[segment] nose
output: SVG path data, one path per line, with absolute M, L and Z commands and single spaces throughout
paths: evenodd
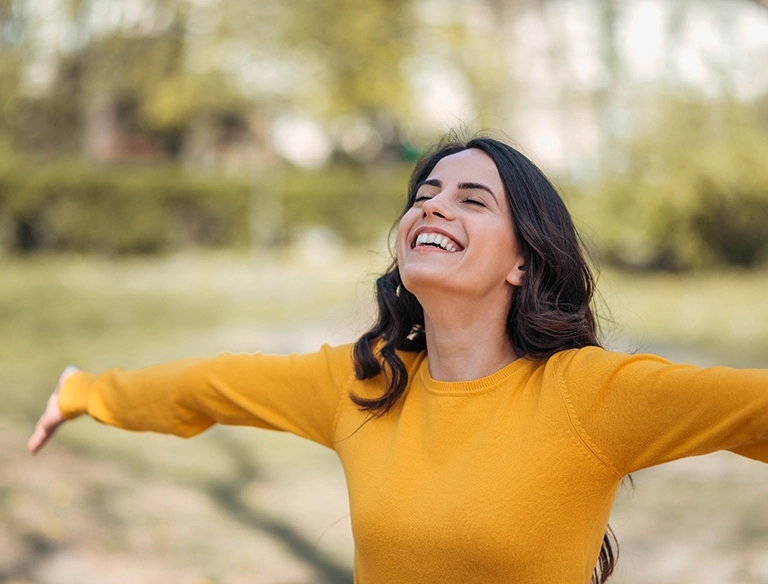
M 446 200 L 442 193 L 439 194 L 428 199 L 422 205 L 422 218 L 426 218 L 430 216 L 433 216 L 445 219 L 452 219 L 453 215 Z

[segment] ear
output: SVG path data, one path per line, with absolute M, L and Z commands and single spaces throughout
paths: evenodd
M 525 271 L 525 266 L 521 258 L 507 275 L 506 280 L 508 283 L 515 287 L 519 287 L 522 285 Z

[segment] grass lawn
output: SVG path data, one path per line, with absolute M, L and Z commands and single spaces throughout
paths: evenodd
M 155 435 L 121 433 L 86 419 L 68 424 L 44 452 L 34 459 L 23 451 L 24 442 L 61 369 L 70 362 L 90 371 L 115 366 L 130 368 L 179 357 L 228 351 L 309 352 L 323 344 L 353 341 L 370 321 L 372 281 L 388 261 L 380 254 L 349 252 L 336 259 L 210 254 L 107 260 L 66 256 L 0 260 L 0 511 L 0 581 L 49 584 L 188 583 L 351 583 L 352 546 L 344 482 L 333 452 L 280 433 L 217 427 L 190 441 Z M 768 582 L 768 474 L 763 466 L 726 454 L 684 461 L 637 473 L 635 493 L 620 495 L 612 524 L 624 544 L 617 583 Z M 705 365 L 762 366 L 768 365 L 768 273 L 735 272 L 688 276 L 629 274 L 606 270 L 600 277 L 606 339 L 613 348 L 656 352 L 672 359 Z

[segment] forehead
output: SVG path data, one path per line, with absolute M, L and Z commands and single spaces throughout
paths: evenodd
M 435 166 L 428 177 L 442 181 L 453 180 L 461 182 L 480 182 L 490 187 L 495 191 L 503 191 L 502 182 L 494 162 L 485 152 L 472 148 L 442 158 Z

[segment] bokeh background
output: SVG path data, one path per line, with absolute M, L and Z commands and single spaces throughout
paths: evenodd
M 388 263 L 387 233 L 403 204 L 407 177 L 418 154 L 450 129 L 502 131 L 558 184 L 600 268 L 598 307 L 607 345 L 623 351 L 650 351 L 684 363 L 768 367 L 768 1 L 746 0 L 0 0 L 0 582 L 11 584 L 351 584 L 352 542 L 343 476 L 332 452 L 280 433 L 218 427 L 193 440 L 115 431 L 87 419 L 68 424 L 42 454 L 32 459 L 23 446 L 62 368 L 72 362 L 87 370 L 137 367 L 177 357 L 226 351 L 310 352 L 322 343 L 352 342 L 370 323 L 372 282 Z M 623 547 L 616 583 L 768 583 L 768 467 L 723 452 L 643 471 L 617 499 L 612 524 Z

